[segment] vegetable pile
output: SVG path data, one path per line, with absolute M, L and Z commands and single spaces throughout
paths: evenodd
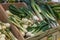
M 17 40 L 17 39 L 12 33 L 10 29 L 10 24 L 8 23 L 4 23 L 0 21 L 0 40 Z
M 57 19 L 60 20 L 60 4 L 55 3 L 57 4 L 50 5 L 54 12 Z
M 32 0 L 27 0 L 29 1 L 24 1 L 27 5 L 27 7 L 22 7 L 18 8 L 14 5 L 10 5 L 9 8 L 9 10 L 5 11 L 9 14 L 9 18 L 8 18 L 10 22 L 14 24 L 15 26 L 16 24 L 16 26 L 19 30 L 20 32 L 21 30 L 22 34 L 25 38 L 32 37 L 36 35 L 38 34 L 36 33 L 41 33 L 46 31 L 47 30 L 52 29 L 50 28 L 55 28 L 60 25 L 57 23 L 55 14 L 53 10 L 50 5 L 41 3 L 40 6 L 36 1 Z

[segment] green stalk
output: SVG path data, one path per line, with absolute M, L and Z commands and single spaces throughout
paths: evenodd
M 31 5 L 35 12 L 39 18 L 39 19 L 43 19 L 40 17 L 42 17 L 40 13 L 38 12 L 41 10 L 38 11 L 37 9 L 40 9 L 40 8 L 35 9 L 37 8 L 36 7 L 34 1 L 35 0 L 31 0 Z
M 34 12 L 28 11 L 32 16 L 34 16 L 33 13 Z
M 56 10 L 60 10 L 60 7 L 55 7 L 52 9 Z
M 55 19 L 47 10 L 47 14 L 46 14 L 48 18 L 52 19 L 50 20 L 55 20 Z
M 40 6 L 35 3 L 35 6 L 39 13 L 41 13 L 42 10 L 40 9 L 42 8 L 38 7 Z
M 15 25 L 16 25 L 16 27 L 25 32 L 27 32 L 27 30 L 23 28 L 19 25 L 17 25 L 14 21 L 10 20 L 9 21 Z
M 19 17 L 16 16 L 16 15 L 12 15 L 15 17 L 12 17 L 16 19 L 15 20 L 16 24 L 22 26 L 20 27 L 24 27 L 20 24 L 22 24 L 22 22 Z
M 14 15 L 13 15 L 16 20 L 20 23 L 22 23 L 22 22 L 18 16 Z
M 56 18 L 54 13 L 51 7 L 47 4 L 47 6 L 49 9 L 54 18 Z
M 12 40 L 16 40 L 16 37 L 13 35 L 9 29 L 6 29 L 7 32 L 10 36 Z
M 13 17 L 13 20 L 17 23 L 15 24 L 20 25 L 19 23 L 16 19 L 16 18 Z M 20 27 L 21 27 L 22 26 L 20 26 Z
M 37 29 L 32 33 L 36 33 L 43 29 L 44 27 L 48 25 L 46 22 L 47 21 L 41 21 L 40 24 L 38 24 L 37 28 L 39 29 Z
M 7 38 L 7 37 L 4 39 L 9 40 L 11 40 Z
M 24 7 L 25 12 L 30 16 L 32 17 L 33 15 L 33 13 L 29 10 L 25 8 Z
M 27 29 L 25 29 L 19 24 L 19 22 L 16 20 L 16 18 L 15 18 L 16 16 L 13 15 L 13 17 L 11 17 L 12 19 L 9 18 L 9 21 L 16 25 L 19 29 L 23 30 L 23 31 Z M 14 19 L 12 20 L 12 19 Z
M 10 34 L 9 36 L 8 33 L 3 29 L 2 28 L 2 33 L 3 33 L 11 40 Z

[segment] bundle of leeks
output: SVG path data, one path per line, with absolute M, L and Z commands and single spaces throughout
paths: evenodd
M 59 13 L 60 9 L 60 3 L 53 3 L 55 2 L 51 3 L 47 3 L 49 2 L 44 3 L 39 0 L 37 1 L 36 1 L 41 7 L 42 8 L 46 8 L 51 12 L 54 17 L 55 14 L 55 18 L 59 20 L 60 18 L 60 11 Z
M 33 21 L 30 17 L 29 19 L 25 17 L 26 18 L 21 18 L 15 15 L 14 15 L 9 11 L 6 12 L 11 14 L 9 14 L 10 16 L 9 17 L 9 21 L 15 25 L 16 25 L 17 28 L 21 31 L 23 36 L 25 36 L 25 32 L 26 34 L 28 32 L 27 27 L 32 25 L 33 23 Z
M 17 40 L 17 39 L 12 33 L 10 30 L 10 24 L 8 23 L 4 23 L 0 21 L 0 40 Z
M 16 6 L 14 5 L 10 5 L 9 8 L 10 18 L 9 16 L 9 21 L 16 25 L 18 29 L 22 31 L 23 36 L 28 37 L 26 36 L 30 37 L 34 36 L 38 33 L 39 33 L 43 32 L 52 28 L 56 28 L 58 25 L 57 21 L 56 23 L 55 14 L 54 16 L 53 11 L 50 10 L 52 10 L 49 5 L 46 6 L 50 9 L 48 11 L 47 8 L 43 9 L 42 10 L 41 6 L 38 5 L 34 0 L 30 0 L 30 4 L 29 2 L 30 6 L 29 4 L 27 8 L 26 7 L 16 8 Z M 29 7 L 30 7 L 30 8 L 29 9 Z
M 32 28 L 32 27 L 29 29 L 28 27 L 29 30 L 33 29 L 33 30 L 32 31 L 34 35 L 36 31 L 36 33 L 37 33 L 41 31 L 42 29 L 44 31 L 49 29 L 52 28 L 56 28 L 58 25 L 59 27 L 59 25 L 56 20 L 55 17 L 55 16 L 52 10 L 49 5 L 47 5 L 50 11 L 46 10 L 48 9 L 43 10 L 39 5 L 34 2 L 34 0 L 31 0 L 31 6 L 34 11 L 39 18 L 40 20 L 41 18 L 41 22 L 37 24 L 40 24 L 36 26 L 35 31 L 33 28 L 35 27 Z
M 46 6 L 50 9 L 48 11 L 47 8 L 43 9 L 36 3 L 35 4 L 34 0 L 31 0 L 31 5 L 37 16 L 41 19 L 40 17 L 42 14 L 43 19 L 45 19 L 45 20 L 50 26 L 54 28 L 55 27 L 57 27 L 58 23 L 56 21 L 54 13 L 49 5 Z
M 54 12 L 57 19 L 60 20 L 60 4 L 58 3 L 54 3 L 56 4 L 50 4 L 50 5 Z

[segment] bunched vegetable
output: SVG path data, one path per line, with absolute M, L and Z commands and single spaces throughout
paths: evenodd
M 9 6 L 9 13 L 10 13 L 9 18 L 8 18 L 10 22 L 17 26 L 16 26 L 19 29 L 19 31 L 22 31 L 23 36 L 26 38 L 27 37 L 28 38 L 28 37 L 32 37 L 38 34 L 37 33 L 45 32 L 47 30 L 51 29 L 51 28 L 56 28 L 58 25 L 57 25 L 58 24 L 56 20 L 55 13 L 54 10 L 56 10 L 56 9 L 47 4 L 42 3 L 40 5 L 38 3 L 37 4 L 35 0 L 28 0 L 27 2 L 26 0 L 23 1 L 26 2 L 27 5 L 27 7 L 20 7 L 20 8 L 18 8 L 15 5 L 11 5 Z M 29 36 L 27 37 L 27 36 Z M 29 8 L 30 7 L 30 8 Z M 52 9 L 53 8 L 53 9 Z M 10 12 L 11 12 L 11 13 Z
M 10 24 L 8 23 L 4 23 L 0 21 L 0 40 L 18 40 L 13 34 L 10 29 Z

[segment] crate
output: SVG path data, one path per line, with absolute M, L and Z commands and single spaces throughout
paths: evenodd
M 11 28 L 10 26 L 12 32 L 16 37 L 18 40 L 25 40 L 22 36 L 20 31 L 16 28 L 17 27 L 8 21 L 8 16 L 6 12 L 6 10 L 7 10 L 9 5 L 12 4 L 16 5 L 16 7 L 23 7 L 21 6 L 26 7 L 26 4 L 22 2 L 20 3 L 9 3 L 3 4 L 5 3 L 0 4 L 0 21 L 7 22 L 11 24 Z

